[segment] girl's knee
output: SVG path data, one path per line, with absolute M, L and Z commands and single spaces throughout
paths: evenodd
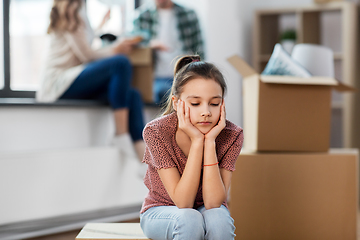
M 177 217 L 180 222 L 194 222 L 194 224 L 198 224 L 199 223 L 203 224 L 203 218 L 202 214 L 198 211 L 194 209 L 189 208 L 185 208 L 183 209 L 179 209 L 179 212 L 178 217 Z
M 235 231 L 234 221 L 231 217 L 229 212 L 225 207 L 221 207 L 219 208 L 215 208 L 207 210 L 203 213 L 204 218 L 206 227 L 206 232 L 207 238 L 205 239 L 233 239 L 235 235 L 234 233 Z
M 198 211 L 194 209 L 180 209 L 179 213 L 177 217 L 177 223 L 175 227 L 175 233 L 180 234 L 180 235 L 189 234 L 195 238 L 192 239 L 202 239 L 202 236 L 204 236 L 205 230 L 204 231 L 205 226 L 204 221 L 202 214 Z

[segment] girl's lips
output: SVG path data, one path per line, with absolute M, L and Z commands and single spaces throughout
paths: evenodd
M 199 122 L 199 124 L 204 125 L 210 125 L 212 123 L 210 122 Z

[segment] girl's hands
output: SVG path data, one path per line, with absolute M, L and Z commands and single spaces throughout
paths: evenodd
M 191 141 L 198 140 L 204 140 L 204 134 L 202 133 L 191 123 L 190 118 L 190 108 L 185 106 L 185 102 L 179 98 L 178 102 L 177 113 L 179 124 L 179 128 L 187 134 L 191 140 Z
M 223 99 L 222 102 L 220 111 L 220 118 L 218 124 L 213 127 L 209 132 L 205 134 L 205 139 L 208 140 L 215 141 L 216 138 L 223 129 L 225 128 L 226 124 L 226 117 L 225 104 Z

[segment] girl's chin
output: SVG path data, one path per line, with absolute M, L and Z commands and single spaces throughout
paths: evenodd
M 213 126 L 208 126 L 206 127 L 197 127 L 199 131 L 205 135 L 206 134 L 211 131 L 211 128 L 212 130 Z

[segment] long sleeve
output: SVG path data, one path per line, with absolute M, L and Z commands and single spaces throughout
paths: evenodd
M 75 32 L 66 32 L 64 33 L 64 37 L 69 45 L 71 49 L 76 56 L 80 61 L 82 63 L 86 63 L 94 60 L 103 58 L 108 57 L 114 55 L 112 51 L 112 47 L 101 48 L 97 50 L 93 50 L 87 40 L 86 35 L 86 28 L 82 25 L 81 24 Z

